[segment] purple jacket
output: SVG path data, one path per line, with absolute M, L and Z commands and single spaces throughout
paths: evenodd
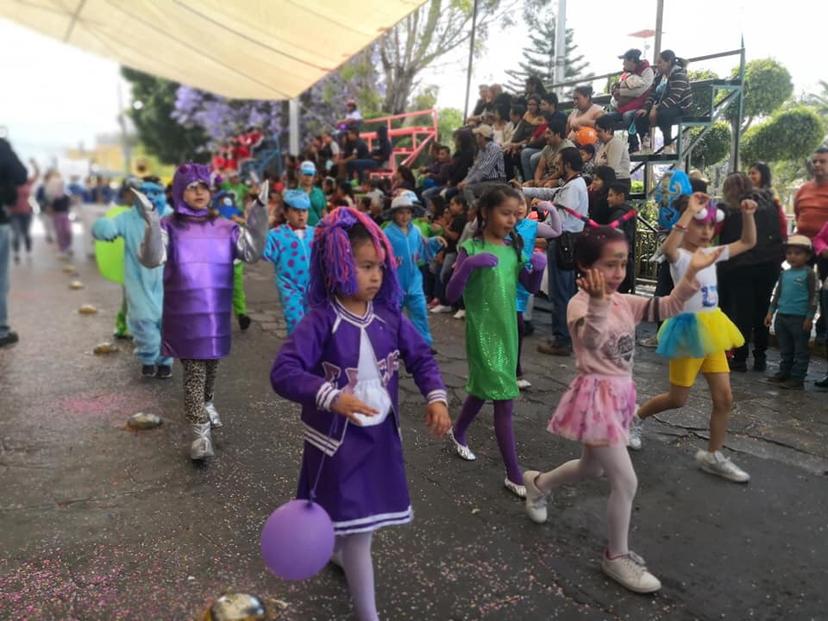
M 284 398 L 301 404 L 305 440 L 328 455 L 333 455 L 343 443 L 349 420 L 329 410 L 339 392 L 355 385 L 359 357 L 361 327 L 365 328 L 377 358 L 380 374 L 391 400 L 397 428 L 400 427 L 398 396 L 399 364 L 401 359 L 428 402 L 447 402 L 447 394 L 437 365 L 428 346 L 407 318 L 383 305 L 370 305 L 365 317 L 357 317 L 346 310 L 336 301 L 311 309 L 282 347 L 272 367 L 271 383 L 276 393 Z
M 181 359 L 211 360 L 225 357 L 230 353 L 233 279 L 233 262 L 236 257 L 236 247 L 240 232 L 238 225 L 224 218 L 206 219 L 177 219 L 173 216 L 162 219 L 161 226 L 167 237 L 167 255 L 164 271 L 164 301 L 162 331 L 163 354 Z

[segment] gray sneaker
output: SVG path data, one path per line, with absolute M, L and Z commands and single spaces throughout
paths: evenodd
M 696 452 L 695 458 L 701 469 L 706 472 L 713 474 L 734 482 L 741 483 L 747 483 L 750 479 L 750 475 L 741 469 L 719 451 L 712 452 L 701 449 Z
M 630 551 L 626 555 L 610 559 L 605 552 L 602 556 L 601 568 L 605 574 L 629 590 L 638 593 L 651 593 L 657 591 L 661 588 L 661 584 L 657 577 L 649 572 L 643 559 L 634 552 Z
M 629 433 L 628 441 L 627 445 L 629 449 L 636 451 L 641 450 L 642 446 L 642 439 L 641 435 L 642 433 L 643 421 L 638 417 L 637 412 L 633 417 L 630 428 Z
M 658 339 L 657 334 L 652 335 L 652 336 L 640 339 L 638 343 L 640 346 L 648 348 L 658 348 Z
M 193 423 L 192 427 L 194 438 L 190 448 L 190 456 L 192 460 L 199 461 L 209 457 L 213 457 L 214 453 L 210 431 L 210 421 L 203 423 Z

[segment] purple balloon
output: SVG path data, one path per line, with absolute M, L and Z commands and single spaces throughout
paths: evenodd
M 263 528 L 260 545 L 263 558 L 269 570 L 278 577 L 287 580 L 304 580 L 317 574 L 329 561 L 333 553 L 335 540 L 333 524 L 327 512 L 318 504 L 308 500 L 297 499 L 280 506 L 270 515 Z

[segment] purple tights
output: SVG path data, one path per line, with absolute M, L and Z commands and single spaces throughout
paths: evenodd
M 499 449 L 506 468 L 507 476 L 509 480 L 522 486 L 522 472 L 517 459 L 516 448 L 512 424 L 513 400 L 493 400 L 494 410 L 494 421 L 495 433 Z M 463 445 L 467 445 L 466 436 L 467 430 L 486 401 L 468 394 L 453 428 L 456 440 Z

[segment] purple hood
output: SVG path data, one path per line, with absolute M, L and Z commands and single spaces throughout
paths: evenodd
M 202 182 L 211 188 L 211 172 L 208 165 L 198 164 L 191 162 L 187 162 L 179 166 L 176 170 L 173 180 L 172 188 L 173 208 L 175 213 L 195 218 L 206 218 L 209 214 L 209 210 L 195 210 L 189 207 L 184 201 L 183 196 L 184 192 L 188 185 L 194 182 Z

